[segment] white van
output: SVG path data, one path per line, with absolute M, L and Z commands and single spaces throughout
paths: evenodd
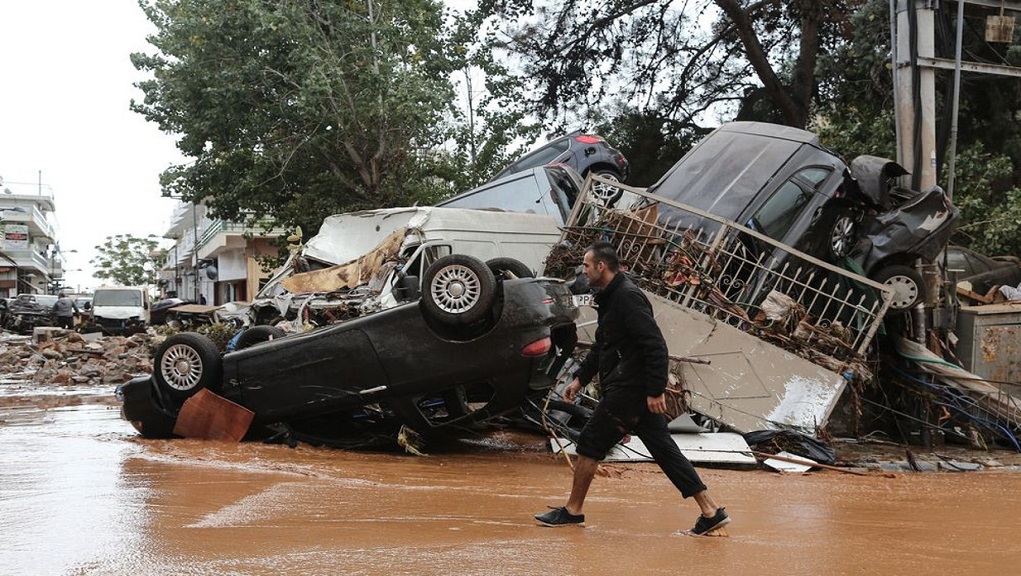
M 460 193 L 435 204 L 440 207 L 482 209 L 499 209 L 516 212 L 535 214 L 543 214 L 551 216 L 561 225 L 565 223 L 569 216 L 573 205 L 580 194 L 582 182 L 578 174 L 568 166 L 560 165 L 547 165 L 512 173 L 468 191 Z
M 450 254 L 466 254 L 484 261 L 512 267 L 511 272 L 518 276 L 540 274 L 551 247 L 561 239 L 558 218 L 553 215 L 440 207 L 411 207 L 361 211 L 331 216 L 324 221 L 318 234 L 298 249 L 258 293 L 252 305 L 256 324 L 273 323 L 275 319 L 319 314 L 322 321 L 339 320 L 390 307 L 418 297 L 420 277 L 433 261 Z
M 111 286 L 97 288 L 93 293 L 91 313 L 93 325 L 101 329 L 106 334 L 116 335 L 123 334 L 130 334 L 143 331 L 149 325 L 150 297 L 149 293 L 144 287 L 127 287 Z

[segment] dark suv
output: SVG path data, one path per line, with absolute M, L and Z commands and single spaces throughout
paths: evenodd
M 620 151 L 612 147 L 603 137 L 579 131 L 575 131 L 564 136 L 554 139 L 536 150 L 527 154 L 499 172 L 492 178 L 495 180 L 513 173 L 550 164 L 564 164 L 570 166 L 584 179 L 590 172 L 611 180 L 621 182 L 626 181 L 630 173 L 630 163 Z
M 739 223 L 811 256 L 838 265 L 850 258 L 864 275 L 895 290 L 890 308 L 906 311 L 924 298 L 924 281 L 915 261 L 932 264 L 956 227 L 959 211 L 938 186 L 919 192 L 896 187 L 893 179 L 907 172 L 891 160 L 869 156 L 856 157 L 849 166 L 822 145 L 816 135 L 800 129 L 764 123 L 736 122 L 721 126 L 695 146 L 646 192 Z M 692 212 L 661 205 L 659 215 L 671 225 L 692 228 L 711 228 L 714 224 Z M 750 238 L 743 239 L 749 259 L 759 260 L 771 257 L 781 263 L 786 258 Z

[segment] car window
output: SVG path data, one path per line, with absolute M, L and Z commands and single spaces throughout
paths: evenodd
M 812 194 L 790 179 L 782 185 L 763 205 L 753 217 L 754 227 L 772 238 L 779 240 L 792 226 L 803 209 L 808 204 Z
M 813 189 L 818 189 L 820 185 L 824 182 L 831 172 L 832 171 L 826 168 L 816 167 L 814 168 L 808 168 L 803 170 L 798 173 L 797 177 L 805 180 L 811 185 Z
M 428 269 L 431 264 L 440 258 L 449 255 L 453 253 L 451 245 L 437 244 L 435 245 L 429 245 L 424 248 L 421 254 L 421 266 L 417 267 L 416 270 L 421 276 Z
M 946 258 L 948 270 L 957 272 L 959 277 L 967 277 L 974 273 L 970 263 L 964 252 L 953 248 L 946 249 Z
M 559 210 L 560 216 L 559 220 L 566 222 L 571 210 L 580 193 L 577 182 L 563 169 L 549 169 L 547 173 L 551 184 L 551 188 L 550 192 L 553 204 Z M 549 212 L 553 215 L 557 212 Z
M 474 209 L 497 208 L 510 211 L 532 213 L 547 213 L 556 214 L 556 211 L 550 212 L 547 206 L 543 205 L 541 192 L 537 187 L 534 175 L 530 173 L 509 182 L 502 182 L 498 185 L 489 187 L 473 192 L 463 194 L 449 201 L 442 202 L 436 205 L 451 208 L 469 208 Z
M 512 164 L 505 172 L 510 173 L 520 171 L 545 165 L 553 161 L 569 148 L 569 141 L 565 140 L 551 143 L 527 155 L 520 160 Z
M 93 306 L 122 306 L 135 307 L 142 306 L 142 297 L 140 292 L 128 290 L 104 290 L 100 291 L 96 291 L 93 297 Z
M 41 305 L 48 307 L 52 307 L 57 301 L 58 297 L 54 295 L 36 295 L 36 302 Z
M 809 167 L 801 170 L 784 183 L 759 209 L 753 217 L 753 227 L 773 238 L 779 240 L 791 229 L 806 206 L 810 203 L 813 195 L 832 172 L 829 168 L 822 167 Z

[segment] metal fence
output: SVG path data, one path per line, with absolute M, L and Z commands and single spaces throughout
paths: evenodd
M 604 240 L 616 245 L 622 263 L 645 290 L 745 330 L 753 330 L 762 337 L 783 346 L 839 359 L 864 356 L 888 309 L 891 289 L 842 268 L 805 254 L 744 226 L 685 205 L 648 194 L 644 191 L 590 175 L 563 231 L 563 241 L 551 253 L 546 264 L 546 275 L 565 277 L 581 260 L 584 249 L 595 241 Z M 609 209 L 603 200 L 614 187 L 623 194 Z M 595 184 L 600 196 L 592 193 Z

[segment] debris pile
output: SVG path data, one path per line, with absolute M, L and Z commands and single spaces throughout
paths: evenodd
M 608 210 L 603 212 L 596 225 L 565 227 L 562 241 L 553 247 L 545 262 L 545 275 L 558 278 L 573 278 L 587 247 L 604 239 L 618 246 L 622 267 L 644 290 L 678 302 L 680 292 L 684 290 L 685 298 L 706 304 L 699 310 L 709 316 L 734 324 L 766 341 L 816 364 L 860 382 L 871 381 L 874 373 L 863 356 L 853 346 L 854 335 L 839 321 L 821 321 L 795 299 L 777 290 L 770 290 L 758 307 L 732 301 L 726 291 L 733 282 L 712 248 L 697 240 L 697 234 L 690 229 L 666 239 L 659 228 L 652 226 L 658 214 L 654 206 L 630 212 Z
M 46 338 L 39 341 L 31 336 L 15 336 L 5 333 L 0 340 L 0 366 L 5 379 L 57 385 L 114 385 L 126 382 L 138 374 L 151 372 L 151 350 L 154 345 L 153 340 L 160 338 L 153 333 L 141 333 L 126 337 L 102 337 L 57 329 L 51 329 L 45 333 Z

